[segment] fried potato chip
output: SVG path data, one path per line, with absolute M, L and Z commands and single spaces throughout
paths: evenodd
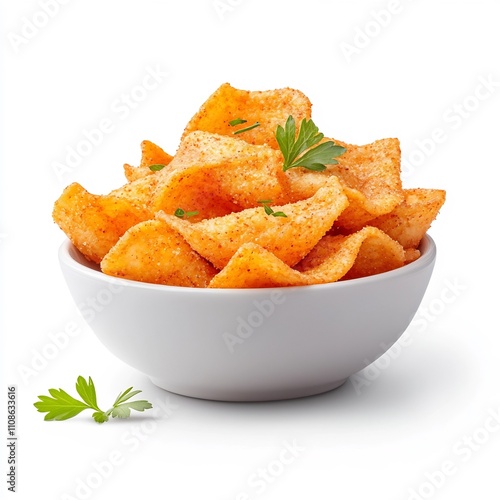
M 332 258 L 338 266 L 343 263 L 346 272 L 342 275 L 343 279 L 359 278 L 388 271 L 403 266 L 405 261 L 405 252 L 401 245 L 378 228 L 367 226 L 357 232 L 349 235 L 328 235 L 321 239 L 315 247 L 295 268 L 306 273 L 317 272 L 325 268 L 330 269 Z
M 403 193 L 400 175 L 400 165 L 401 153 L 398 139 L 382 139 L 367 145 L 359 146 L 348 144 L 335 140 L 335 143 L 346 148 L 346 152 L 338 158 L 338 165 L 329 165 L 324 172 L 313 172 L 303 169 L 290 169 L 287 173 L 291 183 L 292 196 L 296 199 L 302 199 L 310 196 L 332 175 L 338 176 L 342 183 L 349 201 L 349 206 L 341 215 L 336 223 L 339 227 L 352 231 L 360 229 L 370 220 L 380 215 L 388 213 L 403 201 Z
M 196 253 L 191 248 L 178 232 L 168 227 L 166 223 L 160 220 L 148 220 L 140 223 L 130 228 L 109 251 L 101 262 L 101 270 L 106 274 L 113 276 L 137 281 L 175 286 L 194 287 L 206 287 L 216 273 L 215 268 Z
M 303 261 L 294 269 L 288 266 L 271 252 L 254 243 L 247 243 L 241 246 L 228 263 L 210 282 L 209 288 L 259 288 L 308 285 L 329 283 L 344 279 L 366 276 L 398 268 L 404 265 L 404 250 L 399 244 L 376 228 L 366 227 L 357 233 L 347 236 L 325 236 Z
M 154 212 L 163 211 L 171 215 L 178 209 L 197 214 L 190 217 L 190 222 L 198 222 L 205 219 L 220 217 L 234 212 L 238 212 L 243 209 L 225 197 L 219 186 L 213 182 L 213 169 L 200 166 L 196 166 L 174 171 L 161 179 L 153 195 L 152 204 Z
M 405 250 L 405 265 L 410 263 L 416 260 L 420 257 L 421 253 L 419 249 L 415 248 L 408 248 L 406 249 Z
M 259 123 L 256 127 L 241 134 L 246 142 L 259 145 L 266 144 L 277 150 L 278 146 L 275 136 L 277 125 L 283 125 L 291 114 L 298 123 L 304 118 L 311 118 L 311 101 L 301 92 L 291 88 L 263 91 L 249 91 L 236 89 L 226 82 L 216 90 L 201 107 L 188 123 L 183 134 L 183 138 L 192 131 L 199 130 L 224 135 L 234 136 L 234 133 L 243 128 Z M 231 127 L 229 122 L 238 119 L 245 120 L 245 122 Z
M 276 287 L 297 286 L 311 284 L 311 279 L 290 267 L 272 253 L 256 243 L 249 242 L 243 244 L 236 252 L 225 267 L 213 278 L 209 284 L 208 288 L 261 288 Z
M 152 165 L 167 165 L 172 161 L 173 157 L 167 153 L 160 147 L 148 140 L 144 140 L 141 144 L 142 155 L 141 162 L 139 167 L 134 167 L 128 164 L 124 164 L 124 172 L 126 177 L 129 182 L 132 182 L 140 178 L 154 174 L 156 172 L 148 168 Z
M 130 182 L 121 187 L 110 192 L 109 194 L 126 200 L 130 202 L 130 204 L 147 214 L 146 218 L 153 218 L 154 214 L 152 204 L 153 196 L 158 184 L 158 175 L 148 175 Z
M 66 234 L 75 246 L 88 260 L 99 263 L 107 252 L 130 227 L 148 218 L 148 211 L 139 208 L 128 200 L 117 196 L 109 195 L 95 195 L 88 192 L 79 183 L 71 183 L 63 192 L 54 205 L 53 214 L 53 219 Z
M 369 224 L 379 228 L 396 240 L 405 248 L 416 248 L 436 217 L 445 201 L 446 193 L 444 190 L 434 189 L 408 189 L 404 190 L 404 201 L 395 208 L 389 213 L 371 220 Z
M 270 207 L 277 212 L 283 212 L 287 217 L 276 217 L 267 214 L 263 207 L 246 209 L 238 213 L 233 213 L 225 216 L 194 223 L 160 212 L 156 215 L 166 221 L 168 225 L 181 233 L 193 249 L 219 269 L 224 267 L 241 245 L 248 242 L 254 242 L 276 255 L 288 265 L 293 266 L 305 256 L 331 227 L 333 223 L 348 203 L 337 177 L 333 177 L 309 199 L 277 207 Z
M 173 172 L 158 172 L 159 183 L 154 196 L 154 209 L 172 213 L 179 207 L 198 211 L 202 219 L 223 215 L 246 208 L 257 207 L 259 199 L 270 199 L 277 205 L 288 202 L 289 182 L 282 169 L 280 153 L 267 146 L 253 145 L 239 139 L 205 132 L 196 131 L 189 134 L 183 139 L 173 161 L 169 166 Z M 224 208 L 219 212 L 220 207 Z

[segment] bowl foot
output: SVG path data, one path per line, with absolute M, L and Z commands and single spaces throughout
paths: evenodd
M 252 390 L 247 388 L 238 390 L 237 388 L 216 389 L 204 387 L 195 388 L 193 387 L 174 387 L 171 383 L 150 377 L 151 382 L 158 387 L 172 393 L 193 398 L 206 400 L 226 402 L 258 402 L 275 401 L 300 398 L 317 395 L 331 391 L 340 387 L 346 382 L 347 378 L 342 380 L 320 385 L 298 388 L 271 389 L 265 388 L 261 388 Z

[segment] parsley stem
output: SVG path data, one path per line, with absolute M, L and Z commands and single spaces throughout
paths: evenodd
M 235 135 L 251 130 L 259 126 L 260 126 L 260 122 L 256 121 L 254 124 L 244 128 L 238 130 L 232 133 Z

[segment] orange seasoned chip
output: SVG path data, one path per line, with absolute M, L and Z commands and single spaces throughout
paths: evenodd
M 405 253 L 402 246 L 378 228 L 367 226 L 357 232 L 349 235 L 326 235 L 307 256 L 295 268 L 305 273 L 317 275 L 321 271 L 331 272 L 332 266 L 341 265 L 345 271 L 342 275 L 343 280 L 368 276 L 388 271 L 403 266 L 405 262 Z
M 160 147 L 148 140 L 144 140 L 141 144 L 142 155 L 141 162 L 139 167 L 134 167 L 128 164 L 124 164 L 124 172 L 128 181 L 131 182 L 140 178 L 154 174 L 156 172 L 148 167 L 155 165 L 167 165 L 172 161 L 173 157 L 167 153 Z
M 370 221 L 369 224 L 379 228 L 396 240 L 399 241 L 404 248 L 416 248 L 438 214 L 438 213 L 445 201 L 446 193 L 444 190 L 434 189 L 424 189 L 419 188 L 404 190 L 404 201 L 395 208 L 389 213 Z
M 324 172 L 313 172 L 302 169 L 292 169 L 287 172 L 290 178 L 292 194 L 296 200 L 311 196 L 330 176 L 336 175 L 341 181 L 349 201 L 349 206 L 341 215 L 335 225 L 353 231 L 360 229 L 371 219 L 380 215 L 388 213 L 403 201 L 403 193 L 400 175 L 400 148 L 398 139 L 382 139 L 367 145 L 361 146 L 352 145 L 337 141 L 335 143 L 346 148 L 346 152 L 341 156 L 337 158 L 338 164 L 329 166 Z
M 250 144 L 266 144 L 275 149 L 279 148 L 274 135 L 278 124 L 284 124 L 291 114 L 298 122 L 311 116 L 311 101 L 301 92 L 291 88 L 263 91 L 249 91 L 236 89 L 226 82 L 218 88 L 208 99 L 190 121 L 184 131 L 183 138 L 191 132 L 198 130 L 232 136 L 240 130 L 256 124 L 255 128 L 241 133 L 241 137 Z M 229 123 L 237 119 L 246 121 L 233 126 Z
M 215 268 L 196 253 L 191 248 L 178 232 L 171 229 L 162 220 L 150 220 L 139 223 L 128 230 L 109 251 L 101 262 L 101 269 L 105 274 L 137 281 L 176 286 L 193 287 L 206 287 L 216 273 Z
M 172 170 L 158 173 L 158 186 L 155 192 L 153 205 L 156 211 L 161 210 L 171 214 L 178 208 L 196 210 L 199 214 L 199 220 L 223 215 L 246 208 L 257 207 L 259 199 L 271 199 L 276 204 L 286 203 L 288 196 L 288 179 L 282 169 L 280 153 L 267 146 L 252 145 L 236 138 L 198 131 L 187 135 L 182 142 L 173 161 L 169 166 Z
M 272 253 L 254 243 L 247 243 L 241 246 L 228 263 L 212 280 L 209 285 L 210 288 L 259 288 L 308 285 L 329 283 L 344 279 L 361 277 L 398 268 L 404 265 L 405 252 L 401 246 L 381 231 L 372 227 L 366 227 L 357 233 L 347 236 L 325 236 L 312 251 L 295 269 L 290 267 Z
M 232 257 L 228 263 L 210 282 L 209 288 L 263 288 L 274 287 L 297 286 L 311 284 L 308 278 L 290 267 L 272 253 L 256 243 L 249 242 L 242 245 Z
M 279 257 L 288 265 L 293 266 L 305 256 L 331 227 L 333 223 L 348 203 L 337 177 L 333 177 L 309 199 L 277 207 L 269 207 L 271 211 L 283 213 L 286 217 L 268 215 L 263 207 L 247 209 L 237 213 L 193 223 L 161 212 L 157 214 L 173 228 L 179 231 L 194 249 L 219 269 L 225 266 L 240 246 L 248 242 L 255 242 Z
M 421 253 L 419 249 L 415 248 L 408 248 L 406 249 L 405 250 L 405 265 L 410 263 L 416 260 L 420 257 Z
M 195 214 L 190 217 L 191 223 L 222 216 L 243 210 L 239 206 L 223 196 L 222 192 L 212 181 L 211 169 L 205 169 L 201 167 L 193 167 L 173 172 L 159 183 L 152 201 L 155 213 L 161 211 L 173 215 L 178 209 Z
M 75 246 L 86 258 L 98 264 L 108 251 L 129 228 L 149 217 L 148 211 L 140 208 L 128 200 L 117 196 L 109 195 L 95 195 L 88 192 L 79 183 L 73 183 L 66 188 L 55 203 L 53 211 L 53 219 L 66 234 Z
M 121 187 L 110 192 L 109 194 L 129 201 L 135 207 L 147 214 L 147 218 L 152 218 L 154 215 L 152 204 L 152 199 L 158 183 L 158 176 L 154 175 L 148 175 L 130 182 Z

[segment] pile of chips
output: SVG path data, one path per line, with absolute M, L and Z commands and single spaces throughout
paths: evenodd
M 89 260 L 99 265 L 103 273 L 132 280 L 173 286 L 227 288 L 252 288 L 312 285 L 368 276 L 398 268 L 419 258 L 419 244 L 445 201 L 445 191 L 436 189 L 403 189 L 400 174 L 401 153 L 398 139 L 383 139 L 361 147 L 333 140 L 346 149 L 336 165 L 328 165 L 324 171 L 313 171 L 300 167 L 283 171 L 283 156 L 276 139 L 276 131 L 291 115 L 297 123 L 311 118 L 311 101 L 301 92 L 290 88 L 268 91 L 245 91 L 224 84 L 212 94 L 186 126 L 176 153 L 172 156 L 150 141 L 143 141 L 141 164 L 136 167 L 124 165 L 126 184 L 106 195 L 91 194 L 76 182 L 68 186 L 54 205 L 53 218 L 79 251 Z M 244 120 L 248 124 L 259 124 L 238 134 L 234 124 Z

